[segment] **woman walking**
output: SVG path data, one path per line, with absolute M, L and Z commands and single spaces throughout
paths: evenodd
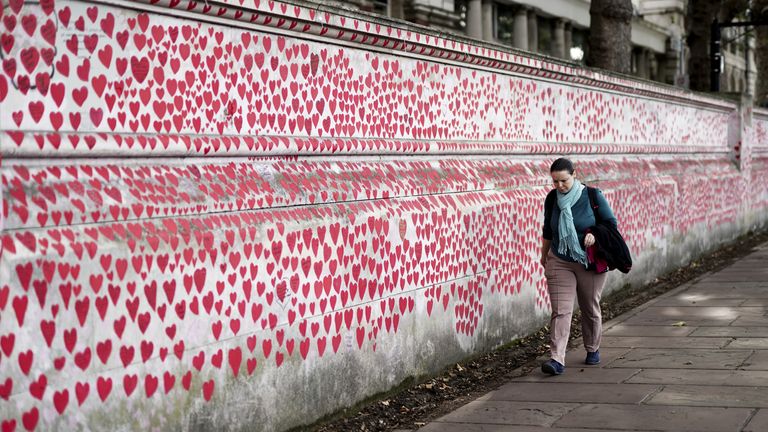
M 597 223 L 593 212 L 597 210 L 601 223 L 609 223 L 616 227 L 617 221 L 605 198 L 598 189 L 595 195 L 597 209 L 593 211 L 586 187 L 574 177 L 574 167 L 570 159 L 560 158 L 551 163 L 550 172 L 555 189 L 550 192 L 545 201 L 545 213 L 541 254 L 541 263 L 545 269 L 552 312 L 550 326 L 550 341 L 551 359 L 542 364 L 542 372 L 554 375 L 563 374 L 565 367 L 565 354 L 568 341 L 575 297 L 578 301 L 582 317 L 582 331 L 584 346 L 587 352 L 585 363 L 589 365 L 600 364 L 599 350 L 602 328 L 600 300 L 607 273 L 596 273 L 588 262 L 586 249 L 595 244 L 595 236 L 587 231 Z

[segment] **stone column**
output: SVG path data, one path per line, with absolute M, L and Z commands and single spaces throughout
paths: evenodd
M 554 36 L 552 46 L 552 55 L 559 58 L 565 58 L 565 21 L 560 19 L 555 21 L 554 32 Z
M 374 4 L 372 0 L 360 0 L 358 4 L 360 9 L 364 11 L 371 12 L 374 8 Z
M 664 57 L 659 62 L 660 77 L 664 83 L 683 86 L 684 77 L 683 64 L 680 63 L 682 56 L 682 38 L 676 34 L 672 34 L 669 39 Z
M 528 13 L 528 50 L 534 52 L 538 52 L 538 28 L 537 15 L 535 10 L 529 10 Z
M 403 5 L 404 1 L 402 0 L 387 0 L 387 12 L 389 16 L 393 18 L 404 19 L 404 9 Z
M 637 65 L 637 76 L 641 78 L 649 78 L 648 67 L 648 52 L 646 48 L 641 48 L 638 50 Z
M 483 0 L 482 5 L 482 34 L 483 40 L 490 41 L 495 41 L 494 22 L 494 10 L 495 4 L 493 0 Z
M 566 22 L 564 28 L 564 54 L 563 58 L 568 59 L 566 60 L 571 60 L 571 53 L 570 51 L 573 45 L 572 42 L 572 25 L 570 22 Z
M 528 50 L 528 25 L 527 8 L 522 7 L 515 13 L 514 22 L 513 45 L 517 48 Z
M 469 0 L 467 12 L 467 35 L 472 38 L 482 39 L 483 34 L 482 25 L 483 27 L 482 12 L 482 0 Z

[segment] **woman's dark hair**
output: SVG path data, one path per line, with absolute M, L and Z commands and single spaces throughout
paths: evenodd
M 569 159 L 565 158 L 557 158 L 552 164 L 550 168 L 550 172 L 564 171 L 568 171 L 569 174 L 573 174 L 574 170 L 573 163 Z

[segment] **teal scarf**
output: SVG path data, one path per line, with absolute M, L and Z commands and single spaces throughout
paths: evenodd
M 560 210 L 559 225 L 559 236 L 558 253 L 568 256 L 586 267 L 588 266 L 586 255 L 580 244 L 573 220 L 572 207 L 579 199 L 582 195 L 584 185 L 579 181 L 575 179 L 573 185 L 569 192 L 564 194 L 557 192 L 557 203 Z

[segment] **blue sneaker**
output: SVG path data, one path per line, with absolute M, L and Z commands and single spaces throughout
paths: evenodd
M 558 362 L 553 359 L 550 359 L 542 364 L 541 368 L 542 372 L 552 375 L 559 375 L 564 372 L 565 366 Z
M 600 364 L 600 360 L 599 349 L 598 351 L 592 352 L 587 352 L 587 355 L 585 360 L 585 364 L 590 365 L 596 365 Z

